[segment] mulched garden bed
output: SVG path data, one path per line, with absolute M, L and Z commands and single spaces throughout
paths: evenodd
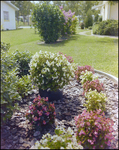
M 76 130 L 75 122 L 74 120 L 74 116 L 76 116 L 81 113 L 85 109 L 86 109 L 83 105 L 85 102 L 85 98 L 83 94 L 82 96 L 83 90 L 82 85 L 75 80 L 77 79 L 72 79 L 68 85 L 63 88 L 63 98 L 57 101 L 54 101 L 56 112 L 56 117 L 54 125 L 43 128 L 42 131 L 37 131 L 33 130 L 31 126 L 29 125 L 29 121 L 25 119 L 25 114 L 28 107 L 33 102 L 34 98 L 38 96 L 38 89 L 34 90 L 34 93 L 25 99 L 24 100 L 20 105 L 20 109 L 14 112 L 14 113 L 10 121 L 5 125 L 1 127 L 1 149 L 29 149 L 33 146 L 36 141 L 41 139 L 43 134 L 45 134 L 48 132 L 53 135 L 54 134 L 54 130 L 56 126 L 61 126 L 65 128 L 71 127 L 75 132 Z M 98 74 L 95 75 L 98 75 L 98 79 L 104 84 L 105 91 L 104 92 L 107 96 L 110 103 L 106 105 L 106 117 L 113 119 L 114 123 L 114 125 L 115 133 L 113 133 L 115 137 L 115 142 L 111 144 L 117 149 L 118 149 L 118 85 L 106 77 L 102 75 Z

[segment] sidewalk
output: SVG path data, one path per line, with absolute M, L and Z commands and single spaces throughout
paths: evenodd
M 90 36 L 103 37 L 103 38 L 106 37 L 114 38 L 118 39 L 118 36 L 113 36 L 101 35 L 97 35 L 93 34 L 93 31 L 91 29 L 91 35 L 87 35 L 86 32 L 90 32 L 88 31 L 80 32 L 79 34 L 81 35 Z
M 17 28 L 35 28 L 32 26 L 33 27 L 30 26 L 21 26 Z

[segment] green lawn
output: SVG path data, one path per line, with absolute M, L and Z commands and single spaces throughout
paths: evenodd
M 46 51 L 57 52 L 63 52 L 63 53 L 73 57 L 74 62 L 79 64 L 80 66 L 87 65 L 91 65 L 95 69 L 103 71 L 111 74 L 117 77 L 118 77 L 118 40 L 116 39 L 111 38 L 107 37 L 103 38 L 98 37 L 90 36 L 79 35 L 78 33 L 82 31 L 81 29 L 77 29 L 77 34 L 72 36 L 67 40 L 58 43 L 52 44 L 41 44 L 40 37 L 38 34 L 35 34 L 34 29 L 18 29 L 20 30 L 8 31 L 2 31 L 1 34 L 1 41 L 4 42 L 9 43 L 11 44 L 10 53 L 17 49 L 21 51 L 28 50 L 33 54 L 34 54 L 40 50 Z

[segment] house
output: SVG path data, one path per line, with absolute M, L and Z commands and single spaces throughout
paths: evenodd
M 102 16 L 102 20 L 106 20 L 111 19 L 118 20 L 118 2 L 112 5 L 108 3 L 110 2 L 106 1 L 101 1 L 100 0 L 99 5 L 96 5 L 91 8 L 93 9 L 100 10 L 100 15 Z
M 18 11 L 20 9 L 18 8 L 9 1 L 1 1 L 1 29 L 7 30 L 7 29 L 11 30 L 12 29 L 16 29 L 15 12 L 16 11 Z

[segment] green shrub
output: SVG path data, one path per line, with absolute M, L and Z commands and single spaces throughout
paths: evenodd
M 80 24 L 82 30 L 83 28 L 84 30 L 84 23 L 83 22 Z
M 92 28 L 92 26 L 89 26 L 88 29 L 91 30 Z
M 85 73 L 83 70 L 81 73 L 82 75 L 80 77 L 82 85 L 87 81 L 91 81 L 97 79 L 98 77 L 94 75 L 93 74 L 91 71 L 87 71 L 86 69 Z
M 33 57 L 30 63 L 30 68 L 31 78 L 32 78 L 34 83 L 39 87 L 39 89 L 50 91 L 56 91 L 56 90 L 61 88 L 68 83 L 71 77 L 74 77 L 74 70 L 73 63 L 68 62 L 67 58 L 63 55 L 57 53 L 53 53 L 45 51 L 46 52 L 41 51 L 40 50 L 38 54 L 38 51 Z
M 2 120 L 1 118 L 2 123 L 4 123 L 9 119 L 10 119 L 13 113 L 14 109 L 18 108 L 17 107 L 17 105 L 16 101 L 21 100 L 21 97 L 17 91 L 16 85 L 18 81 L 18 76 L 16 76 L 17 72 L 16 73 L 17 68 L 14 65 L 13 61 L 10 56 L 11 55 L 9 55 L 3 51 L 1 51 L 1 116 Z
M 99 16 L 98 21 L 101 22 L 102 22 L 102 16 Z
M 86 106 L 88 112 L 89 111 L 93 111 L 99 109 L 101 109 L 103 113 L 104 110 L 105 112 L 105 107 L 106 99 L 107 99 L 105 94 L 100 92 L 99 94 L 95 89 L 94 91 L 90 91 L 85 94 L 86 100 L 86 104 L 83 105 Z
M 44 3 L 38 7 L 35 8 L 33 12 L 34 23 L 36 20 L 37 24 L 37 28 L 40 34 L 43 38 L 43 39 L 45 42 L 46 43 L 56 42 L 56 40 L 60 37 L 62 26 L 63 28 L 63 24 L 65 20 L 64 21 L 64 16 L 62 12 L 59 8 L 58 6 L 50 5 L 46 5 L 48 4 Z
M 10 43 L 8 43 L 0 42 L 0 46 L 1 50 L 6 51 L 8 51 L 10 47 Z
M 44 135 L 43 136 L 41 140 L 40 139 L 40 143 L 38 140 L 35 144 L 36 145 L 31 148 L 33 149 L 83 149 L 83 147 L 77 143 L 75 135 L 72 134 L 74 134 L 73 130 L 69 127 L 68 127 L 67 131 L 63 128 L 59 127 L 61 128 L 57 127 L 55 130 L 55 134 L 57 135 L 53 135 L 53 136 L 48 133 Z
M 108 20 L 100 22 L 98 27 L 95 31 L 94 34 L 104 35 L 108 35 L 117 36 L 118 34 L 118 21 L 116 20 Z
M 94 22 L 98 22 L 99 15 L 96 13 L 94 18 Z
M 18 74 L 16 74 L 20 77 L 22 77 L 24 75 L 30 74 L 29 73 L 28 69 L 29 70 L 30 69 L 28 64 L 29 64 L 31 59 L 31 55 L 29 51 L 25 51 L 21 52 L 17 50 L 14 52 L 13 51 L 11 58 L 12 56 L 12 60 L 13 58 L 15 62 L 16 61 L 18 68 L 17 72 L 18 70 Z
M 89 28 L 88 27 L 93 25 L 93 20 L 91 10 L 88 10 L 87 15 L 84 21 L 85 27 L 85 28 Z
M 18 80 L 17 85 L 17 90 L 20 96 L 23 98 L 26 96 L 28 96 L 28 94 L 32 94 L 32 90 L 34 86 L 32 88 L 32 83 L 30 77 L 30 75 L 25 75 L 23 76 Z

